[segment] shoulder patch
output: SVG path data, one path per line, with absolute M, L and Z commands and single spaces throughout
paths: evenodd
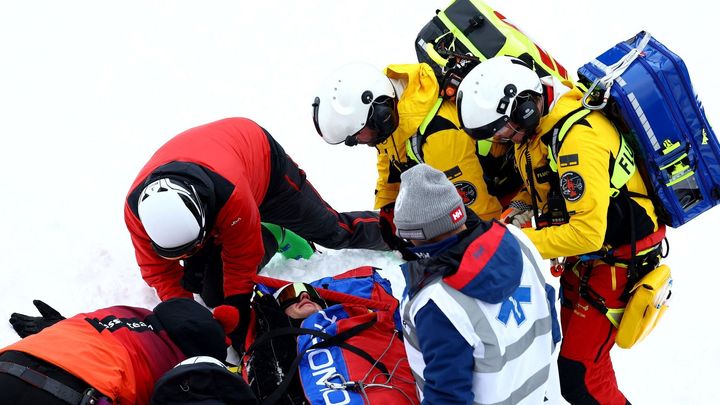
M 454 184 L 463 201 L 463 204 L 466 206 L 470 205 L 476 201 L 477 195 L 477 189 L 472 183 L 464 181 L 459 181 Z
M 569 155 L 563 155 L 559 156 L 559 161 L 560 167 L 566 167 L 575 166 L 579 164 L 579 159 L 578 154 L 573 154 Z
M 448 179 L 452 181 L 454 179 L 463 175 L 463 173 L 459 167 L 460 166 L 454 166 L 454 167 L 444 172 L 444 173 Z
M 572 171 L 568 171 L 563 174 L 560 179 L 560 186 L 563 197 L 568 201 L 573 202 L 577 201 L 583 196 L 585 189 L 585 185 L 584 180 L 580 174 Z

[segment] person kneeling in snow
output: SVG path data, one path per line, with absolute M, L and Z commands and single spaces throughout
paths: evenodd
M 506 403 L 539 404 L 544 401 L 554 345 L 559 339 L 559 327 L 554 306 L 554 290 L 545 283 L 538 264 L 541 260 L 539 254 L 527 237 L 517 228 L 496 222 L 471 221 L 458 193 L 443 173 L 424 164 L 420 164 L 403 173 L 394 218 L 398 236 L 410 241 L 414 246 L 408 250 L 417 258 L 400 266 L 408 285 L 401 305 L 406 351 L 424 404 L 477 404 Z
M 244 349 L 240 344 L 247 331 L 250 296 L 253 289 L 252 277 L 266 264 L 279 248 L 284 249 L 289 231 L 299 235 L 295 239 L 305 244 L 312 242 L 334 250 L 343 248 L 389 250 L 382 238 L 377 213 L 372 211 L 337 212 L 326 203 L 298 166 L 272 136 L 255 122 L 245 118 L 227 118 L 190 129 L 174 137 L 160 147 L 140 171 L 128 192 L 125 205 L 125 221 L 129 231 L 142 277 L 163 301 L 176 297 L 191 298 L 197 292 L 209 307 L 227 304 L 237 307 L 241 314 L 238 328 L 230 334 L 235 351 L 242 353 Z
M 154 384 L 163 374 L 188 357 L 207 356 L 222 360 L 226 358 L 227 342 L 226 331 L 236 328 L 234 324 L 221 324 L 208 309 L 191 299 L 177 298 L 160 303 L 152 310 L 127 306 L 115 306 L 77 315 L 66 319 L 60 313 L 41 301 L 33 301 L 42 317 L 36 317 L 15 313 L 11 314 L 10 323 L 23 339 L 0 350 L 0 403 L 27 404 L 101 404 L 105 403 L 136 404 L 148 404 Z M 236 317 L 230 321 L 238 322 Z

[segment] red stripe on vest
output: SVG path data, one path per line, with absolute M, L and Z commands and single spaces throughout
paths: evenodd
M 443 279 L 446 283 L 457 290 L 461 290 L 482 271 L 485 266 L 494 255 L 507 229 L 497 223 L 493 223 L 489 230 L 473 241 L 468 247 L 467 252 L 463 258 L 458 271 L 454 274 Z

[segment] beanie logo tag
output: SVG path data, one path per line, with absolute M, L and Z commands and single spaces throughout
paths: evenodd
M 451 215 L 451 219 L 453 224 L 457 223 L 464 218 L 464 214 L 461 206 L 459 206 L 449 215 Z
M 410 240 L 423 240 L 427 239 L 425 233 L 423 229 L 397 229 L 397 233 L 399 237 Z

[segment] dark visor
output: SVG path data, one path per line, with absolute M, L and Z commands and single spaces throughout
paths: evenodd
M 506 125 L 509 119 L 507 115 L 502 116 L 496 120 L 480 127 L 474 128 L 468 128 L 464 123 L 461 115 L 463 95 L 461 91 L 457 96 L 458 114 L 461 128 L 472 138 L 476 140 L 484 140 L 490 138 L 498 131 Z
M 503 116 L 490 123 L 480 127 L 476 128 L 468 128 L 463 126 L 463 128 L 468 135 L 476 140 L 483 140 L 491 138 L 492 136 L 506 125 L 508 121 L 508 116 Z

